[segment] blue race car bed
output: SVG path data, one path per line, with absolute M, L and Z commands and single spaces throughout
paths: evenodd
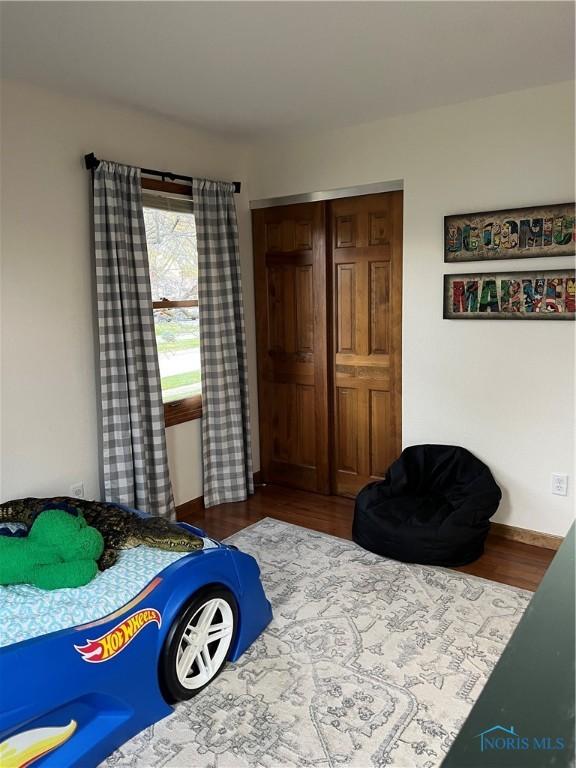
M 118 563 L 100 574 L 86 587 L 45 592 L 29 586 L 0 587 L 1 646 L 0 651 L 0 765 L 4 768 L 19 768 L 33 764 L 39 768 L 91 768 L 139 731 L 171 713 L 174 702 L 194 696 L 216 677 L 228 659 L 235 661 L 263 631 L 273 616 L 261 584 L 259 567 L 253 557 L 206 537 L 204 532 L 192 526 L 180 524 L 205 539 L 204 549 L 186 555 L 142 547 L 121 552 Z

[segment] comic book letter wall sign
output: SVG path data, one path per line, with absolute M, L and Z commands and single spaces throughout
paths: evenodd
M 456 274 L 444 275 L 444 319 L 565 320 L 575 320 L 576 276 L 574 270 L 540 270 L 540 271 Z

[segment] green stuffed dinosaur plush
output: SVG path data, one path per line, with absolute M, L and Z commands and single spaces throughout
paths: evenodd
M 83 517 L 72 515 L 62 510 L 54 509 L 42 511 L 34 521 L 27 536 L 23 537 L 0 536 L 0 585 L 30 584 L 41 589 L 49 590 L 84 586 L 94 578 L 98 571 L 97 562 L 103 551 L 104 545 L 102 536 L 98 530 L 88 526 Z

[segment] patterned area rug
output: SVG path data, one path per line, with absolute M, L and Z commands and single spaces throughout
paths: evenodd
M 313 766 L 319 768 L 385 766 L 433 768 L 440 764 L 528 604 L 532 593 L 440 568 L 404 564 L 367 553 L 353 543 L 267 518 L 228 540 L 257 558 L 275 617 L 269 628 L 236 664 L 227 666 L 219 678 L 193 700 L 178 705 L 174 714 L 138 735 L 107 760 L 106 766 L 141 768 L 271 768 Z

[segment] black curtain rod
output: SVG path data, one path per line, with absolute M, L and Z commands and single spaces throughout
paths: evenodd
M 147 175 L 160 177 L 163 179 L 169 179 L 170 181 L 181 180 L 191 182 L 193 181 L 193 177 L 172 173 L 172 172 L 141 168 L 141 172 Z M 93 152 L 84 156 L 86 170 L 93 170 L 97 168 L 100 162 Z M 235 193 L 240 193 L 241 189 L 241 182 L 233 181 Z

